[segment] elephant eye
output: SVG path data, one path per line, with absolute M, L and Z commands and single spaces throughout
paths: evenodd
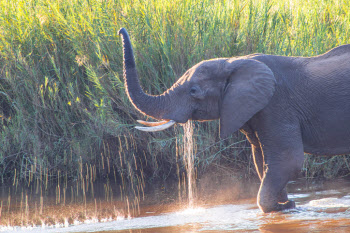
M 194 87 L 191 87 L 190 91 L 190 95 L 194 98 L 198 99 L 202 99 L 204 98 L 204 94 L 202 90 L 201 91 L 200 87 L 196 86 L 192 86 Z
M 190 89 L 190 94 L 192 95 L 196 94 L 197 90 L 197 88 L 193 87 Z

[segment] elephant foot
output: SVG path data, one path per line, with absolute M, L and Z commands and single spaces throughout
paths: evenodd
M 278 204 L 280 207 L 280 211 L 288 209 L 292 209 L 296 208 L 296 206 L 295 201 L 291 200 L 286 201 L 288 202 L 282 203 L 278 203 Z
M 260 205 L 261 210 L 265 213 L 268 213 L 278 211 L 282 211 L 288 209 L 292 209 L 296 207 L 295 202 L 296 201 L 290 200 L 287 201 L 283 203 L 278 203 L 272 206 L 264 206 Z

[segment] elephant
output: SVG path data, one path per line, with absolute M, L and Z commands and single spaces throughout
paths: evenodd
M 300 171 L 304 161 L 304 153 L 319 155 L 337 155 L 350 153 L 350 44 L 337 47 L 319 56 L 307 57 L 296 57 L 261 54 L 253 54 L 239 57 L 223 58 L 217 58 L 200 62 L 189 69 L 170 88 L 160 95 L 150 95 L 145 93 L 140 85 L 134 59 L 133 51 L 129 36 L 125 29 L 121 28 L 119 32 L 122 38 L 123 50 L 123 67 L 126 92 L 133 106 L 146 115 L 162 121 L 158 122 L 139 122 L 148 126 L 138 128 L 145 131 L 162 130 L 176 123 L 184 123 L 190 120 L 204 121 L 211 120 L 219 120 L 220 138 L 224 139 L 240 129 L 250 143 L 255 166 L 261 182 L 257 198 L 257 205 L 265 213 L 295 208 L 295 202 L 288 199 L 286 186 L 289 181 L 295 178 Z

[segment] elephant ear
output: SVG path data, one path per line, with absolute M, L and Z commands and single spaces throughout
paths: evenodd
M 242 59 L 240 60 L 228 60 L 225 65 L 225 69 L 228 73 L 228 77 L 224 91 L 221 110 L 220 111 L 220 137 L 225 138 L 242 127 L 247 121 L 268 104 L 275 90 L 275 86 L 276 80 L 273 73 L 268 66 L 261 62 L 251 59 Z

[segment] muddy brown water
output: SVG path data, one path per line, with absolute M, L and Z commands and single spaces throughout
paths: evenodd
M 233 201 L 227 199 L 216 200 L 214 194 L 208 199 L 195 202 L 193 209 L 174 202 L 164 201 L 155 199 L 151 202 L 141 203 L 139 211 L 135 218 L 123 214 L 118 217 L 108 219 L 85 219 L 85 221 L 74 221 L 48 225 L 43 224 L 38 226 L 7 226 L 1 223 L 0 231 L 5 232 L 114 232 L 161 232 L 275 232 L 350 232 L 350 181 L 339 180 L 315 185 L 308 185 L 296 183 L 290 185 L 290 198 L 296 201 L 297 208 L 283 212 L 264 214 L 258 209 L 255 198 L 242 199 Z M 83 206 L 73 206 L 66 206 L 56 210 L 64 213 L 64 208 L 76 211 Z M 112 212 L 117 210 L 115 206 L 105 203 L 104 208 Z

